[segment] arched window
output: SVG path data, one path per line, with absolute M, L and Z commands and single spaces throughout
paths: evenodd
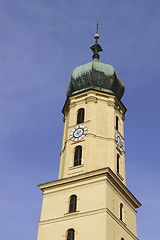
M 117 115 L 116 117 L 116 130 L 118 130 L 118 127 L 119 123 L 118 125 L 119 119 Z
M 74 158 L 74 166 L 76 166 L 81 165 L 82 153 L 82 147 L 81 146 L 77 146 L 75 149 Z
M 72 229 L 68 229 L 67 234 L 67 240 L 74 240 L 75 236 L 75 230 L 71 228 Z
M 84 121 L 84 108 L 80 108 L 78 111 L 77 118 L 77 124 L 83 123 Z
M 124 240 L 124 238 L 121 238 L 121 240 Z
M 122 214 L 123 208 L 123 204 L 121 202 L 120 207 L 120 219 L 122 222 L 123 218 L 123 212 Z
M 119 154 L 117 154 L 117 173 L 119 173 L 119 158 L 120 158 Z
M 76 212 L 77 202 L 77 196 L 75 195 L 71 195 L 70 200 L 69 209 L 69 213 Z

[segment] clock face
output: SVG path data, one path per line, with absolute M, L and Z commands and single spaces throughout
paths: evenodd
M 121 136 L 117 131 L 116 136 L 116 140 L 117 146 L 121 153 L 122 152 L 124 151 L 123 141 Z
M 85 136 L 87 133 L 87 127 L 83 125 L 79 125 L 77 126 L 71 131 L 70 136 L 71 141 L 77 142 L 78 141 L 82 140 Z

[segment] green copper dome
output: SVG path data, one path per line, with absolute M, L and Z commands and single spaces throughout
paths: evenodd
M 84 91 L 92 89 L 112 94 L 116 95 L 119 99 L 121 99 L 123 95 L 124 91 L 124 85 L 123 83 L 116 73 L 113 67 L 113 66 L 99 62 L 99 60 L 95 58 L 93 61 L 83 65 L 77 67 L 73 70 L 70 81 L 69 82 L 66 93 L 67 97 Z
M 97 21 L 97 28 L 95 36 L 95 44 L 90 47 L 90 48 L 93 52 L 93 61 L 75 68 L 72 73 L 71 78 L 68 85 L 66 93 L 67 97 L 84 91 L 92 89 L 108 93 L 115 95 L 120 99 L 122 98 L 124 91 L 124 87 L 123 83 L 116 73 L 114 69 L 111 65 L 99 62 L 99 52 L 104 51 L 98 42 L 99 37 L 98 30 L 99 26 Z

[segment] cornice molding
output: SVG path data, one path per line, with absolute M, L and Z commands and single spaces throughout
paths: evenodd
M 71 102 L 69 106 L 70 108 L 74 107 L 73 108 L 77 105 L 76 104 L 75 102 Z
M 67 214 L 69 213 L 65 213 L 64 216 L 58 217 L 59 218 L 54 218 L 47 220 L 43 220 L 38 223 L 39 225 L 43 225 L 57 222 L 61 221 L 65 221 L 73 219 L 87 216 L 97 214 L 104 213 L 106 212 L 106 208 L 101 208 L 103 209 L 98 209 L 85 212 L 80 212 L 78 211 L 73 213 Z
M 42 184 L 38 185 L 40 189 L 44 192 L 46 192 L 49 188 L 50 190 L 54 188 L 55 188 L 68 184 L 72 184 L 78 182 L 78 183 L 94 178 L 94 179 L 99 177 L 101 176 L 105 176 L 106 180 L 109 180 L 125 197 L 130 203 L 130 204 L 134 206 L 134 208 L 138 208 L 142 205 L 141 204 L 127 188 L 113 171 L 108 167 L 106 168 L 105 168 L 89 172 L 85 173 L 79 174 L 75 176 L 70 177 L 61 179 L 55 181 Z
M 64 216 L 62 216 L 46 220 L 41 220 L 43 221 L 38 222 L 39 226 L 41 225 L 52 224 L 52 223 L 65 221 L 73 219 L 80 218 L 97 214 L 106 213 L 113 218 L 116 222 L 118 224 L 135 240 L 138 240 L 138 238 L 133 234 L 131 230 L 129 230 L 126 224 L 115 216 L 114 213 L 107 208 L 100 208 L 102 209 L 97 209 L 89 211 L 84 212 L 76 211 L 78 212 L 69 213 L 65 213 Z
M 85 98 L 85 102 L 86 104 L 90 102 L 92 102 L 97 103 L 98 99 L 97 97 L 93 96 L 89 96 Z
M 77 105 L 77 103 L 78 101 L 82 101 L 83 100 L 78 100 L 79 98 L 86 98 L 87 96 L 90 97 L 92 93 L 93 98 L 95 95 L 98 100 L 99 100 L 98 97 L 104 97 L 109 99 L 106 101 L 110 101 L 114 103 L 112 103 L 110 104 L 114 104 L 114 105 L 110 105 L 113 106 L 115 105 L 116 102 L 117 107 L 118 105 L 124 114 L 127 110 L 123 103 L 113 94 L 107 93 L 92 89 L 91 89 L 80 93 L 78 93 L 67 98 L 65 102 L 64 106 L 62 110 L 63 115 L 67 111 L 70 104 L 70 101 L 75 101 Z M 113 101 L 109 100 L 110 99 L 111 99 L 112 97 Z M 86 99 L 82 99 L 84 100 Z
M 111 100 L 113 101 L 109 100 L 108 102 L 108 106 L 112 106 L 115 107 L 115 101 Z
M 89 133 L 85 136 L 87 137 L 88 136 L 95 138 L 101 139 L 107 141 L 115 141 L 115 138 L 107 137 L 97 135 L 95 134 Z

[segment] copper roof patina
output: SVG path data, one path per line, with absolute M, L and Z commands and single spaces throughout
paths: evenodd
M 98 90 L 104 92 L 105 92 L 116 95 L 119 99 L 121 99 L 123 95 L 124 91 L 124 85 L 123 83 L 116 73 L 112 65 L 102 63 L 94 59 L 93 61 L 83 65 L 77 67 L 73 70 L 70 81 L 69 82 L 66 93 L 67 97 L 90 89 Z
M 73 70 L 70 81 L 69 82 L 66 93 L 67 97 L 84 91 L 92 89 L 108 93 L 115 95 L 120 99 L 122 98 L 124 91 L 124 85 L 122 81 L 116 73 L 113 67 L 113 66 L 99 62 L 99 57 L 100 57 L 98 53 L 103 50 L 101 46 L 99 45 L 98 41 L 99 37 L 98 30 L 98 22 L 97 25 L 97 30 L 95 36 L 95 44 L 89 48 L 93 51 L 93 61 L 83 65 L 77 67 Z

